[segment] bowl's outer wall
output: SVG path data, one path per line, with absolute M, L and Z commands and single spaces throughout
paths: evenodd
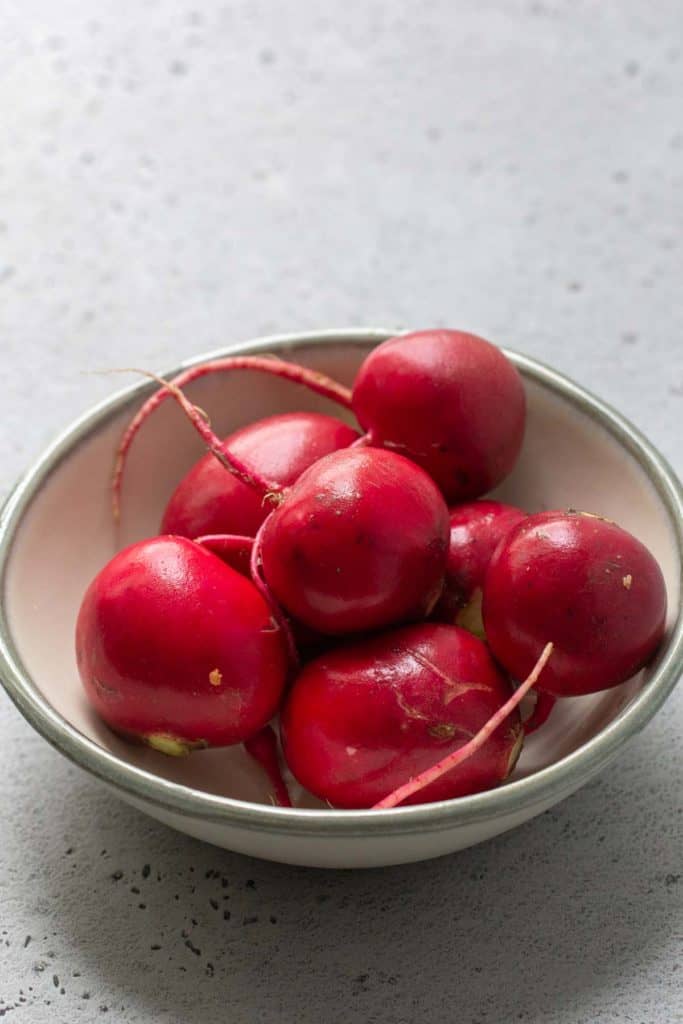
M 575 790 L 617 752 L 618 744 L 601 749 L 601 739 L 647 692 L 658 663 L 622 687 L 578 701 L 563 701 L 544 730 L 529 740 L 514 778 L 537 780 L 553 765 L 554 779 L 546 791 L 525 794 L 517 783 L 491 794 L 455 802 L 435 816 L 398 812 L 379 829 L 367 830 L 330 824 L 334 812 L 319 812 L 314 833 L 298 834 L 286 817 L 274 817 L 265 830 L 261 816 L 231 820 L 229 815 L 202 813 L 200 792 L 268 805 L 267 784 L 241 749 L 201 753 L 185 760 L 168 759 L 116 739 L 89 710 L 78 683 L 73 650 L 73 626 L 82 594 L 90 579 L 119 545 L 156 532 L 163 507 L 176 482 L 203 449 L 173 403 L 165 403 L 146 425 L 132 451 L 124 492 L 124 519 L 117 534 L 111 521 L 108 488 L 113 452 L 122 427 L 146 390 L 139 388 L 112 412 L 95 414 L 85 428 L 68 433 L 57 463 L 44 466 L 45 479 L 34 473 L 21 500 L 27 504 L 19 530 L 4 540 L 8 561 L 4 579 L 9 655 L 23 683 L 8 688 L 22 709 L 52 742 L 115 786 L 131 802 L 181 830 L 238 851 L 282 861 L 320 866 L 367 866 L 420 859 L 460 849 L 521 823 Z M 576 506 L 615 518 L 649 545 L 664 568 L 670 600 L 670 629 L 675 621 L 680 599 L 680 543 L 672 513 L 640 461 L 620 443 L 572 391 L 560 396 L 527 360 L 520 360 L 529 399 L 529 426 L 518 468 L 497 494 L 529 509 Z M 272 377 L 246 373 L 205 378 L 187 389 L 191 398 L 210 412 L 214 428 L 223 435 L 243 423 L 275 411 L 302 408 L 336 411 L 327 401 Z M 350 383 L 363 355 L 384 333 L 356 333 L 271 348 Z M 114 767 L 114 758 L 147 774 L 131 786 Z M 185 788 L 170 805 L 157 776 Z M 82 743 L 63 721 L 98 745 L 85 758 Z M 320 803 L 304 794 L 301 805 L 320 809 Z M 558 771 L 561 758 L 568 759 L 566 772 Z M 49 723 L 40 709 L 49 703 Z
M 303 836 L 282 834 L 275 837 L 204 819 L 185 816 L 136 798 L 111 787 L 107 788 L 141 811 L 169 826 L 203 841 L 240 853 L 287 864 L 318 868 L 350 869 L 384 867 L 431 859 L 462 850 L 515 828 L 548 809 L 573 793 L 601 769 L 596 769 L 586 778 L 534 805 L 439 831 L 429 829 L 393 837 L 355 834 L 347 836 Z

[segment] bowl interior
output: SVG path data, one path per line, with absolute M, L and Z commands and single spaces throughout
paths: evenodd
M 110 511 L 109 482 L 113 456 L 122 428 L 140 401 L 139 393 L 122 411 L 102 418 L 86 436 L 74 442 L 31 501 L 15 538 L 7 567 L 5 600 L 8 620 L 18 654 L 35 683 L 55 710 L 85 735 L 120 758 L 167 779 L 205 792 L 268 804 L 269 785 L 241 748 L 199 752 L 186 759 L 173 759 L 119 740 L 91 711 L 82 692 L 75 664 L 73 633 L 80 600 L 89 581 L 120 546 L 155 533 L 165 504 L 178 480 L 204 450 L 174 403 L 166 401 L 149 420 L 133 446 L 125 480 L 122 523 L 115 530 Z M 611 517 L 644 541 L 661 564 L 669 590 L 669 620 L 673 622 L 679 605 L 679 559 L 668 511 L 641 466 L 617 440 L 579 405 L 530 376 L 526 377 L 529 428 L 518 467 L 495 495 L 532 511 L 550 508 L 574 507 Z M 298 387 L 250 371 L 198 380 L 186 390 L 190 398 L 210 413 L 213 428 L 221 435 L 272 412 L 309 409 L 339 413 L 336 407 Z M 513 777 L 522 778 L 540 770 L 577 749 L 601 731 L 648 681 L 649 668 L 622 686 L 600 694 L 560 702 L 548 724 L 528 740 Z M 371 344 L 334 342 L 298 344 L 289 355 L 348 384 Z M 322 807 L 315 798 L 295 787 L 295 801 L 299 806 Z

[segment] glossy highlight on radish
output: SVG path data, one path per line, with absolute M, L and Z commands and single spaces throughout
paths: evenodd
M 281 714 L 281 732 L 285 759 L 298 781 L 317 796 L 340 808 L 368 808 L 471 740 L 511 696 L 513 690 L 481 641 L 458 627 L 435 624 L 422 624 L 393 630 L 324 655 L 307 665 L 294 683 Z M 487 790 L 503 781 L 514 767 L 524 738 L 518 711 L 510 711 L 472 756 L 407 799 L 419 804 Z
M 475 499 L 500 483 L 512 469 L 520 450 L 524 433 L 526 408 L 524 387 L 517 369 L 499 348 L 477 336 L 454 330 L 434 329 L 398 336 L 382 343 L 369 354 L 359 369 L 351 397 L 354 411 L 371 444 L 391 449 L 417 462 L 436 481 L 449 503 Z
M 557 697 L 578 696 L 613 687 L 628 679 L 649 661 L 663 637 L 666 615 L 666 590 L 662 573 L 654 557 L 639 540 L 609 520 L 589 513 L 552 511 L 530 515 L 504 539 L 491 560 L 484 583 L 483 618 L 487 639 L 495 657 L 515 678 L 523 678 L 530 671 L 548 638 L 556 643 L 553 658 L 537 688 Z
M 169 754 L 182 754 L 196 747 L 229 745 L 249 739 L 269 722 L 280 704 L 288 669 L 286 640 L 273 622 L 268 607 L 251 582 L 240 575 L 213 554 L 188 539 L 164 536 L 135 543 L 117 554 L 96 576 L 84 596 L 77 622 L 76 647 L 79 672 L 88 698 L 97 712 L 111 728 Z
M 323 456 L 349 445 L 360 436 L 356 430 L 334 417 L 311 412 L 297 412 L 270 416 L 243 427 L 222 440 L 224 447 L 254 472 L 283 488 L 292 485 L 303 471 Z M 176 488 L 165 509 L 160 532 L 195 538 L 200 535 L 229 533 L 254 537 L 272 507 L 257 489 L 226 471 L 211 453 L 207 453 L 186 474 Z

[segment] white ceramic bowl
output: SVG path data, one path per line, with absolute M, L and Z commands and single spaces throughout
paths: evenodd
M 74 624 L 81 597 L 90 579 L 121 545 L 156 532 L 164 504 L 177 481 L 201 453 L 201 445 L 172 401 L 165 403 L 146 424 L 133 449 L 126 477 L 123 524 L 118 536 L 111 521 L 108 486 L 113 453 L 123 425 L 153 386 L 139 384 L 113 396 L 71 426 L 27 473 L 10 496 L 0 518 L 0 676 L 10 696 L 30 723 L 51 743 L 129 803 L 177 829 L 223 847 L 272 860 L 315 866 L 376 866 L 424 859 L 462 849 L 519 825 L 571 794 L 602 769 L 655 713 L 674 686 L 683 664 L 683 626 L 680 615 L 683 496 L 673 472 L 642 436 L 617 413 L 557 373 L 523 356 L 508 352 L 524 376 L 529 406 L 527 435 L 519 463 L 498 494 L 530 510 L 573 506 L 612 517 L 648 544 L 664 570 L 670 603 L 667 638 L 653 663 L 643 672 L 618 688 L 589 697 L 560 701 L 547 725 L 528 740 L 513 777 L 497 790 L 451 801 L 380 811 L 333 811 L 299 789 L 296 809 L 272 807 L 260 771 L 239 748 L 195 753 L 185 759 L 173 759 L 118 739 L 91 712 L 79 684 L 73 646 Z M 324 401 L 291 384 L 252 373 L 207 377 L 188 388 L 188 395 L 209 413 L 219 434 L 275 411 L 332 408 Z M 269 338 L 220 352 L 269 352 L 294 359 L 350 383 L 363 356 L 390 331 L 350 330 Z

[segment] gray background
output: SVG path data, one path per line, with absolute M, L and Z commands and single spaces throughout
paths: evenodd
M 681 470 L 683 384 L 681 227 L 683 222 L 683 9 L 680 2 L 452 2 L 347 0 L 343 3 L 168 0 L 4 0 L 0 22 L 0 343 L 3 371 L 0 485 L 3 491 L 60 427 L 121 382 L 80 372 L 129 363 L 160 368 L 192 354 L 264 332 L 331 325 L 460 325 L 549 361 L 625 411 Z M 681 815 L 682 690 L 612 768 L 574 798 L 510 835 L 439 862 L 358 874 L 306 871 L 247 860 L 175 834 L 123 805 L 48 748 L 0 697 L 0 1011 L 12 1024 L 112 1020 L 127 1022 L 347 1022 L 668 1024 L 683 1017 Z

